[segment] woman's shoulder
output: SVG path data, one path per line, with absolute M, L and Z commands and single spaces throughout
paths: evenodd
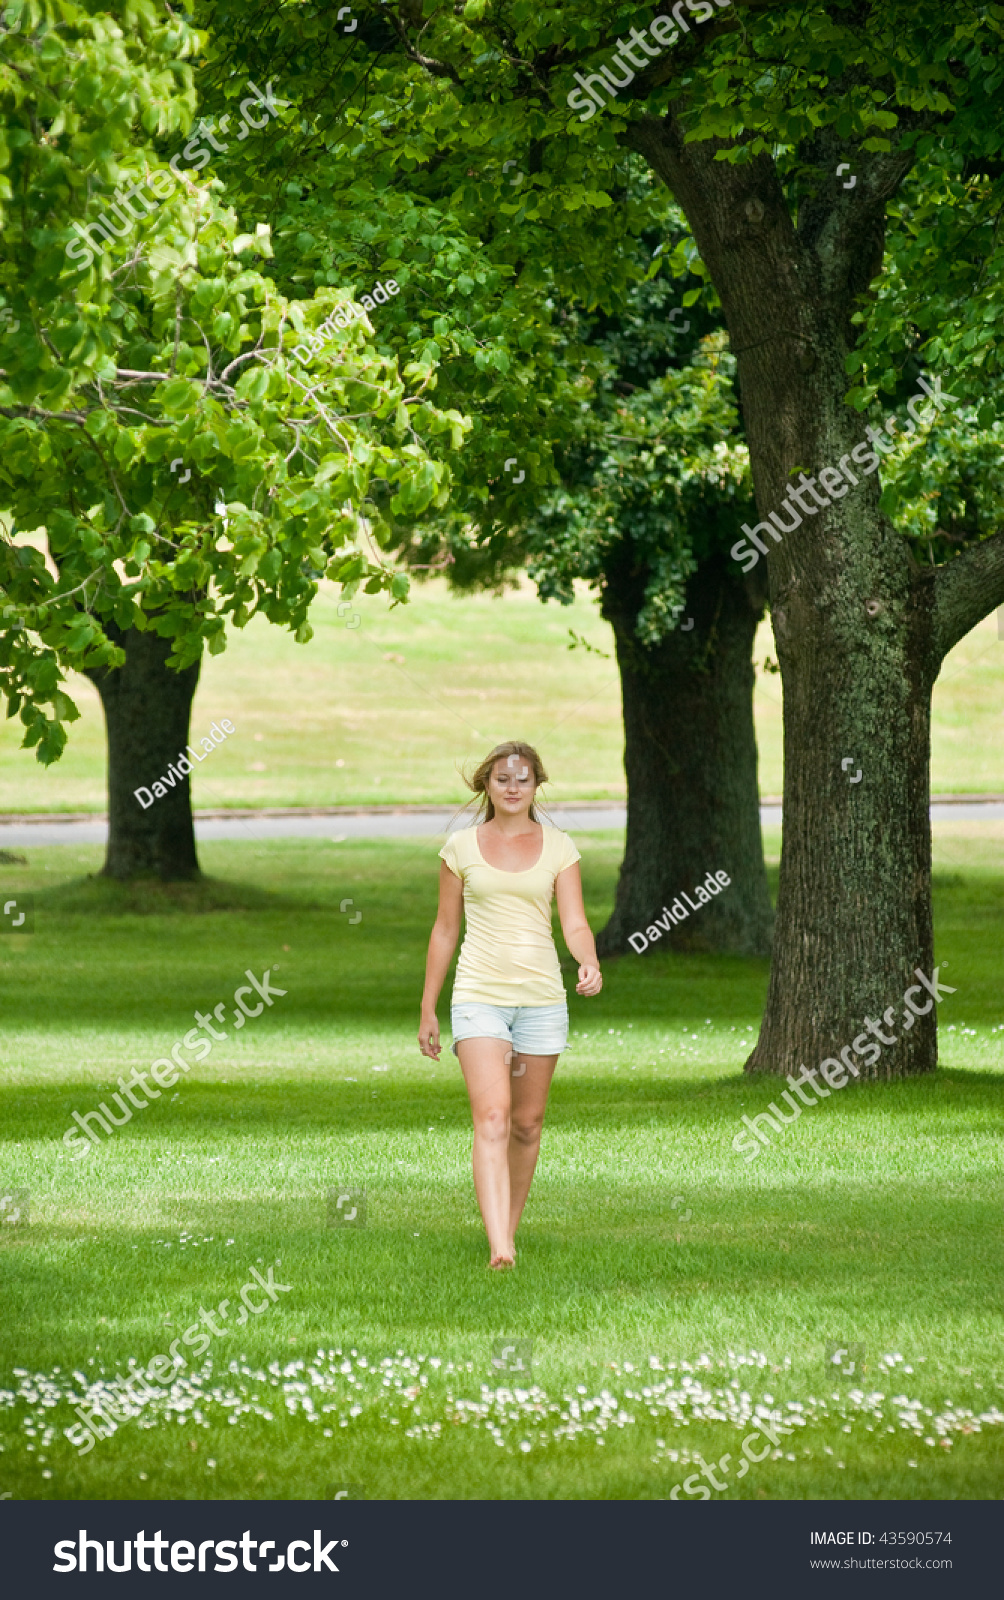
M 544 844 L 544 851 L 551 862 L 555 864 L 557 872 L 562 870 L 580 859 L 580 853 L 567 833 L 553 825 L 543 824 Z
M 473 824 L 465 827 L 454 829 L 448 836 L 448 840 L 468 844 L 472 842 L 477 830 L 477 824 Z
M 459 828 L 450 832 L 440 852 L 441 856 L 460 865 L 465 865 L 476 856 L 476 824 L 467 827 Z
M 556 847 L 560 847 L 564 841 L 569 841 L 569 834 L 552 823 L 540 821 L 540 823 L 545 841 Z

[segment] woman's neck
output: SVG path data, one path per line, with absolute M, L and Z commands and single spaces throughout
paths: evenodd
M 528 812 L 519 814 L 515 816 L 503 815 L 496 811 L 494 815 L 490 820 L 490 824 L 503 836 L 514 837 L 527 833 L 539 825 L 530 818 Z

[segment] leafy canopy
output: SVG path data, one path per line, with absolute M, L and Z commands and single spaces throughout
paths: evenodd
M 262 266 L 273 253 L 267 224 L 244 233 L 215 181 L 198 186 L 167 159 L 191 134 L 195 102 L 190 63 L 200 39 L 190 27 L 141 3 L 101 9 L 23 0 L 0 67 L 0 152 L 7 209 L 0 249 L 0 350 L 0 503 L 8 512 L 0 549 L 0 685 L 41 761 L 58 758 L 76 710 L 61 684 L 63 671 L 121 664 L 120 630 L 152 628 L 173 642 L 169 664 L 180 667 L 224 646 L 226 621 L 241 627 L 257 612 L 309 639 L 308 609 L 322 574 L 402 599 L 408 584 L 383 555 L 392 522 L 446 502 L 451 472 L 428 440 L 459 448 L 468 424 L 458 411 L 432 404 L 435 359 L 426 349 L 404 364 L 376 348 L 365 312 L 330 323 L 312 353 L 302 340 L 350 298 L 337 286 L 305 299 L 282 294 Z M 72 223 L 115 217 L 109 239 L 91 230 L 89 251 Z

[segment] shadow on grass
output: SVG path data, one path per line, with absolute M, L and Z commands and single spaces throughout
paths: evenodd
M 280 910 L 321 909 L 301 899 L 246 883 L 203 876 L 184 882 L 164 882 L 156 878 L 135 879 L 125 882 L 97 875 L 87 875 L 36 893 L 36 903 L 55 912 L 107 916 L 180 914 L 197 915 L 219 912 L 264 912 Z
M 119 1137 L 103 1137 L 91 1159 L 74 1160 L 71 1170 L 89 1171 L 104 1152 L 121 1153 L 137 1140 L 159 1153 L 164 1139 L 198 1141 L 309 1138 L 328 1134 L 333 1126 L 351 1125 L 357 1134 L 424 1133 L 431 1118 L 445 1114 L 436 1131 L 470 1130 L 470 1112 L 462 1081 L 383 1080 L 376 1105 L 372 1078 L 347 1083 L 335 1067 L 331 1081 L 318 1074 L 309 1082 L 263 1080 L 261 1067 L 242 1080 L 232 1063 L 230 1083 L 187 1080 L 180 1099 L 136 1112 Z M 716 1132 L 730 1141 L 744 1109 L 751 1115 L 763 1111 L 777 1094 L 777 1080 L 734 1073 L 726 1077 L 649 1081 L 637 1088 L 610 1080 L 555 1079 L 545 1126 L 555 1132 L 594 1127 L 641 1128 L 663 1121 L 672 1126 L 676 1141 L 705 1140 Z M 1001 1078 L 998 1072 L 967 1069 L 942 1069 L 919 1078 L 850 1085 L 805 1125 L 819 1126 L 839 1107 L 856 1121 L 867 1121 L 873 1114 L 942 1115 L 946 1110 L 999 1113 Z M 4 1123 L 13 1139 L 61 1138 L 74 1109 L 92 1111 L 113 1089 L 105 1080 L 82 1080 L 50 1087 L 10 1085 L 0 1091 Z M 784 1147 L 781 1133 L 772 1138 L 775 1150 Z

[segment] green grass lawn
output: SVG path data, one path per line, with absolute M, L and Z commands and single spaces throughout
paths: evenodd
M 998 957 L 1004 937 L 1003 830 L 961 825 L 937 839 L 938 962 L 957 992 L 942 1004 L 942 1068 L 933 1081 L 844 1090 L 793 1126 L 750 1168 L 730 1148 L 742 1112 L 763 1109 L 777 1087 L 740 1074 L 766 990 L 765 961 L 657 954 L 609 963 L 602 997 L 571 1001 L 573 1038 L 558 1072 L 515 1272 L 491 1274 L 469 1177 L 469 1110 L 453 1056 L 431 1065 L 416 1051 L 417 1005 L 438 862 L 430 842 L 221 844 L 202 849 L 205 884 L 122 890 L 82 876 L 99 865 L 99 850 L 33 850 L 30 867 L 0 868 L 2 886 L 36 891 L 35 934 L 3 936 L 3 1184 L 31 1190 L 30 1225 L 2 1228 L 6 1312 L 0 1368 L 0 1492 L 18 1498 L 315 1498 L 346 1488 L 366 1498 L 663 1498 L 704 1459 L 731 1457 L 724 1494 L 746 1498 L 998 1498 L 1004 1473 L 1000 1132 L 1004 1033 Z M 247 967 L 289 991 L 197 1067 L 80 1163 L 60 1143 L 72 1110 L 92 1110 L 126 1072 L 167 1054 L 203 1011 L 232 996 Z M 200 1313 L 230 1299 L 227 1324 L 173 1390 L 80 1457 L 62 1432 L 75 1421 L 69 1397 L 162 1352 Z M 580 839 L 590 916 L 599 924 L 610 906 L 620 841 L 598 834 Z M 793 1428 L 739 1479 L 739 1447 L 758 1408 Z M 287 1287 L 272 1308 L 234 1328 L 238 1294 L 253 1265 Z M 326 1226 L 326 1191 L 366 1188 L 366 1226 Z M 497 1370 L 493 1350 L 532 1340 L 531 1371 Z M 827 1359 L 836 1346 L 855 1346 L 853 1374 Z
M 238 730 L 193 776 L 195 805 L 202 808 L 460 801 L 465 797 L 457 765 L 478 760 L 502 738 L 521 737 L 539 744 L 551 776 L 550 797 L 555 800 L 624 796 L 620 689 L 611 632 L 584 584 L 573 607 L 541 606 L 531 584 L 497 599 L 483 595 L 459 600 L 438 580 L 416 587 L 412 603 L 391 610 L 379 596 L 358 598 L 359 626 L 348 628 L 354 614 L 338 617 L 338 590 L 326 584 L 311 614 L 317 635 L 307 647 L 296 646 L 289 634 L 260 620 L 232 636 L 224 656 L 205 658 L 192 718 L 193 743 L 223 716 Z M 1004 647 L 991 616 L 953 650 L 935 689 L 932 737 L 932 782 L 935 792 L 1004 792 Z M 62 759 L 47 771 L 19 747 L 20 723 L 0 723 L 0 811 L 102 811 L 106 806 L 104 725 L 96 693 L 87 680 L 74 676 L 70 688 L 82 712 Z M 755 708 L 762 794 L 779 795 L 783 786 L 780 677 L 763 666 L 776 655 L 767 623 L 758 635 Z M 606 656 L 568 648 L 570 627 Z M 864 752 L 847 750 L 860 763 Z

